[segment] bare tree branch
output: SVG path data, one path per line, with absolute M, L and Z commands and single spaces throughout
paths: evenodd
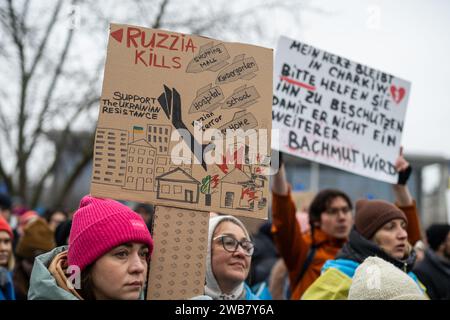
M 55 88 L 60 77 L 64 63 L 65 63 L 68 51 L 73 39 L 74 30 L 73 28 L 69 30 L 64 47 L 62 51 L 57 65 L 54 72 L 43 103 L 43 107 L 38 117 L 37 124 L 33 133 L 31 142 L 25 154 L 25 160 L 27 160 L 30 156 L 33 151 L 39 136 L 42 131 L 43 122 L 46 114 L 50 106 L 51 98 L 55 92 Z
M 157 29 L 161 27 L 161 22 L 163 17 L 165 13 L 165 10 L 168 4 L 169 0 L 163 0 L 160 5 L 159 11 L 154 23 L 153 22 L 152 28 L 156 28 Z
M 24 36 L 27 32 L 26 19 L 27 19 L 29 6 L 30 6 L 30 2 L 29 0 L 25 0 L 23 4 L 22 12 L 20 20 L 20 25 L 22 31 L 23 29 Z
M 18 49 L 19 55 L 19 60 L 21 75 L 19 107 L 18 124 L 19 129 L 18 132 L 18 148 L 16 149 L 17 165 L 19 177 L 19 186 L 17 191 L 22 198 L 26 200 L 26 183 L 27 179 L 26 164 L 23 158 L 23 150 L 25 139 L 24 134 L 24 130 L 26 119 L 26 98 L 28 83 L 28 77 L 25 68 L 26 62 L 25 60 L 24 47 L 19 30 L 17 25 L 16 14 L 11 0 L 8 0 L 8 7 L 13 41 Z
M 2 110 L 3 110 L 3 106 L 0 106 L 0 119 L 1 125 L 0 127 L 4 134 L 9 148 L 12 150 L 14 150 L 14 149 L 11 136 L 11 125 L 6 118 Z
M 43 54 L 49 38 L 53 28 L 56 23 L 62 4 L 62 0 L 60 0 L 55 7 L 51 18 L 47 26 L 46 30 L 44 34 L 44 37 L 40 43 L 39 47 L 33 60 L 32 59 L 32 64 L 29 71 L 28 72 L 28 76 L 31 78 Z
M 77 118 L 81 115 L 83 111 L 91 107 L 95 103 L 99 101 L 100 97 L 96 97 L 87 99 L 80 103 L 78 108 L 75 110 L 77 111 L 71 119 L 67 123 L 65 128 L 62 132 L 56 144 L 55 151 L 56 152 L 52 163 L 41 177 L 39 181 L 36 185 L 32 200 L 31 201 L 32 204 L 36 204 L 40 198 L 42 193 L 45 182 L 49 176 L 53 173 L 60 161 L 62 155 L 64 151 L 64 147 L 71 132 L 71 127 Z
M 70 175 L 66 179 L 64 184 L 61 189 L 60 193 L 53 199 L 55 199 L 53 205 L 54 206 L 62 204 L 66 199 L 68 195 L 71 188 L 86 166 L 91 162 L 93 155 L 93 149 L 95 133 L 89 138 L 89 145 L 83 151 L 83 156 L 74 168 Z

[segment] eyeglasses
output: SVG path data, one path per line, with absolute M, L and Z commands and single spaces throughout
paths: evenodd
M 219 239 L 222 244 L 224 249 L 229 252 L 233 253 L 237 251 L 239 244 L 243 249 L 244 251 L 246 256 L 252 256 L 252 255 L 254 251 L 254 244 L 250 241 L 245 239 L 240 241 L 239 241 L 233 237 L 228 235 L 221 235 L 214 238 L 213 239 L 214 241 L 218 239 Z
M 342 207 L 336 207 L 327 209 L 326 212 L 330 214 L 339 214 L 337 213 L 341 212 L 345 214 L 351 212 L 351 210 L 349 206 L 346 206 Z

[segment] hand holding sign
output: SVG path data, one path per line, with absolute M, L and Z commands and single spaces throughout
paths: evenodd
M 402 185 L 406 185 L 407 182 L 411 174 L 412 170 L 412 168 L 408 161 L 404 158 L 403 153 L 403 148 L 401 145 L 400 149 L 400 153 L 396 161 L 395 166 L 399 174 L 399 176 L 397 184 Z

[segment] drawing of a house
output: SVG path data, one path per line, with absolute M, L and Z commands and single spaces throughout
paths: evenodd
M 126 178 L 124 188 L 139 191 L 154 191 L 154 185 L 156 149 L 149 144 L 144 138 L 128 144 Z
M 157 184 L 157 198 L 160 199 L 190 203 L 198 203 L 199 199 L 199 188 L 200 182 L 195 179 L 185 171 L 181 168 L 177 168 L 157 177 L 156 176 Z
M 222 178 L 221 183 L 221 188 L 220 207 L 225 208 L 242 208 L 244 209 L 249 208 L 249 205 L 241 204 L 241 196 L 243 192 L 245 184 L 246 186 L 250 180 L 250 177 L 238 168 L 235 168 Z
M 239 168 L 235 168 L 221 179 L 220 207 L 233 209 L 253 211 L 261 209 L 267 205 L 267 199 L 263 197 L 263 193 L 261 189 L 264 187 L 265 177 L 261 177 L 254 175 L 249 175 L 245 173 L 245 166 L 243 166 L 244 171 L 240 170 Z

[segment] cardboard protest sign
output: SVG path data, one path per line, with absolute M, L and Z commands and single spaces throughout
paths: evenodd
M 292 39 L 281 37 L 278 42 L 274 72 L 274 91 L 272 116 L 274 129 L 279 129 L 280 145 L 273 147 L 287 153 L 368 177 L 395 184 L 397 177 L 394 164 L 399 153 L 406 109 L 410 90 L 410 83 L 394 76 Z
M 209 213 L 182 209 L 157 206 L 155 211 L 155 215 L 152 235 L 154 238 L 154 250 L 149 272 L 149 283 L 147 291 L 147 300 L 183 299 L 187 299 L 204 294 L 204 284 L 206 263 L 209 219 Z
M 270 115 L 272 95 L 273 50 L 245 44 L 229 43 L 204 37 L 125 25 L 111 24 L 104 78 L 95 142 L 91 193 L 96 196 L 151 203 L 160 205 L 262 218 L 267 217 L 268 179 L 265 173 L 269 165 L 271 120 Z M 229 131 L 238 132 L 240 128 L 248 132 L 238 134 L 245 139 L 231 139 L 223 135 Z M 257 136 L 258 148 L 251 148 L 249 140 Z

